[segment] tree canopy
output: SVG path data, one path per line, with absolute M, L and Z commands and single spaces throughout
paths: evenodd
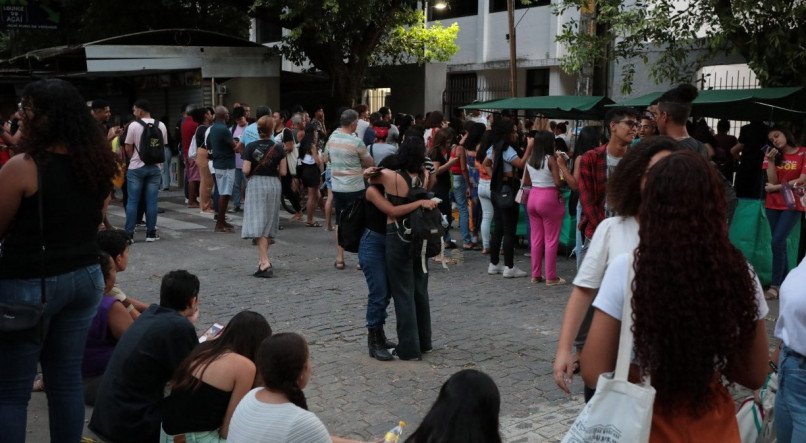
M 613 60 L 622 61 L 623 93 L 630 93 L 637 63 L 648 64 L 647 50 L 655 48 L 660 49 L 660 57 L 649 66 L 649 73 L 655 81 L 691 81 L 696 70 L 702 67 L 705 61 L 716 54 L 736 52 L 742 56 L 764 86 L 789 86 L 806 84 L 806 2 L 785 0 L 706 0 L 681 2 L 677 0 L 596 0 L 593 13 L 594 25 L 585 32 L 580 32 L 580 21 L 574 20 L 565 23 L 556 40 L 564 44 L 568 52 L 561 62 L 563 69 L 572 75 L 581 72 L 587 63 L 606 63 Z M 555 13 L 560 14 L 567 10 L 589 8 L 594 0 L 562 0 L 555 6 Z M 690 57 L 696 51 L 700 51 L 698 57 Z
M 278 48 L 285 57 L 299 66 L 305 66 L 308 62 L 311 67 L 327 73 L 333 82 L 334 97 L 339 103 L 351 104 L 359 97 L 369 66 L 406 61 L 415 62 L 446 61 L 459 50 L 455 42 L 459 29 L 456 24 L 444 28 L 439 22 L 430 23 L 425 29 L 422 12 L 416 8 L 416 2 L 406 0 L 257 0 L 256 6 L 264 20 L 291 31 L 283 39 Z
M 0 58 L 15 56 L 36 49 L 61 45 L 78 44 L 115 36 L 150 30 L 179 28 L 202 29 L 245 38 L 249 35 L 250 18 L 248 14 L 254 0 L 230 0 L 226 2 L 211 0 L 146 0 L 111 2 L 107 0 L 63 0 L 54 2 L 60 5 L 59 11 L 60 21 L 58 30 L 18 30 L 0 33 Z

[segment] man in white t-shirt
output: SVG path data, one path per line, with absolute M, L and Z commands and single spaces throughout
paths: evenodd
M 132 242 L 137 215 L 137 210 L 143 190 L 145 188 L 146 226 L 146 242 L 152 242 L 160 239 L 155 230 L 158 210 L 157 203 L 161 177 L 161 163 L 145 164 L 139 155 L 141 140 L 147 124 L 155 125 L 156 120 L 151 117 L 151 105 L 147 100 L 141 99 L 134 103 L 132 111 L 137 120 L 129 125 L 124 147 L 127 156 L 130 160 L 126 176 L 128 199 L 126 207 L 126 224 L 125 229 L 131 243 Z M 163 145 L 168 145 L 167 128 L 162 122 L 158 122 L 156 125 L 162 133 Z

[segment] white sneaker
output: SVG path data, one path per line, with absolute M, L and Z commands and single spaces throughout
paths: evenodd
M 491 263 L 488 266 L 488 274 L 492 275 L 499 274 L 503 272 L 504 272 L 505 268 L 502 264 L 495 265 Z
M 503 278 L 516 278 L 525 277 L 528 275 L 526 271 L 521 270 L 515 266 L 511 267 L 506 267 L 503 271 Z

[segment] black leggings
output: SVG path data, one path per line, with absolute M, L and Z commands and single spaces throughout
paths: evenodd
M 499 260 L 499 252 L 503 242 L 504 262 L 505 266 L 510 267 L 514 267 L 514 242 L 518 218 L 519 204 L 513 204 L 511 208 L 501 209 L 493 202 L 494 211 L 493 216 L 493 221 L 495 226 L 492 235 L 490 245 L 490 263 L 498 266 Z

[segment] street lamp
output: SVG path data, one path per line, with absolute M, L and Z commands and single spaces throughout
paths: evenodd
M 446 9 L 448 5 L 446 1 L 442 0 L 437 0 L 431 7 L 437 10 L 442 10 Z M 429 6 L 428 0 L 424 0 L 423 3 L 424 21 L 427 25 L 428 18 Z

